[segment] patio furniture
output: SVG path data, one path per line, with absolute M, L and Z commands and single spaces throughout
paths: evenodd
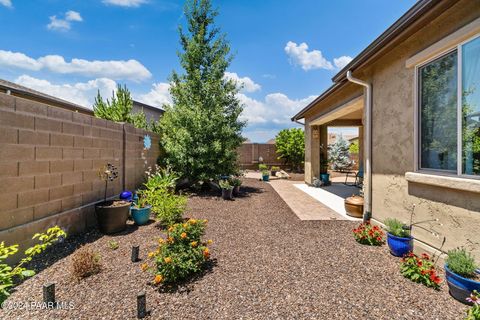
M 347 172 L 344 184 L 346 185 L 353 186 L 361 187 L 361 186 L 363 183 L 363 179 L 364 175 L 363 168 L 359 168 L 361 169 L 357 172 L 350 172 L 352 171 Z M 355 181 L 352 185 L 351 182 L 349 185 L 348 180 L 349 176 L 350 176 L 355 173 Z

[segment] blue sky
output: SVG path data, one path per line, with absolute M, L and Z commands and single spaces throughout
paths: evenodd
M 110 96 L 116 83 L 127 84 L 136 99 L 157 106 L 169 102 L 168 77 L 173 69 L 180 70 L 176 53 L 179 48 L 177 26 L 185 22 L 182 12 L 184 1 L 144 0 L 0 0 L 0 22 L 2 26 L 2 39 L 0 43 L 0 77 L 89 107 L 98 89 L 105 96 Z M 355 0 L 324 1 L 314 0 L 212 0 L 220 12 L 217 22 L 230 41 L 235 57 L 227 75 L 245 85 L 239 97 L 246 107 L 242 117 L 249 122 L 243 134 L 252 141 L 263 142 L 273 137 L 280 129 L 295 126 L 288 119 L 331 84 L 331 78 L 345 62 L 356 55 L 415 3 L 415 1 Z

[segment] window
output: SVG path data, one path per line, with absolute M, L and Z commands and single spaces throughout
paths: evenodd
M 480 175 L 480 37 L 460 45 L 452 51 L 418 68 L 419 128 L 420 141 L 419 146 L 419 169 L 436 170 L 454 173 L 460 175 Z

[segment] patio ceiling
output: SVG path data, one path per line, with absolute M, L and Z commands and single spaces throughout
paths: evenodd
M 322 114 L 313 120 L 308 124 L 315 125 L 334 124 L 334 121 L 341 120 L 358 120 L 356 121 L 352 121 L 352 125 L 356 123 L 356 124 L 361 123 L 362 117 L 363 116 L 364 100 L 363 96 L 361 96 L 351 100 L 324 114 Z

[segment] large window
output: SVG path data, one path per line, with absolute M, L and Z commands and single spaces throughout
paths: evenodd
M 454 50 L 418 68 L 419 98 L 419 132 L 420 136 L 419 153 L 420 169 L 436 170 L 454 173 L 460 175 L 480 175 L 480 37 L 465 43 L 460 45 Z

